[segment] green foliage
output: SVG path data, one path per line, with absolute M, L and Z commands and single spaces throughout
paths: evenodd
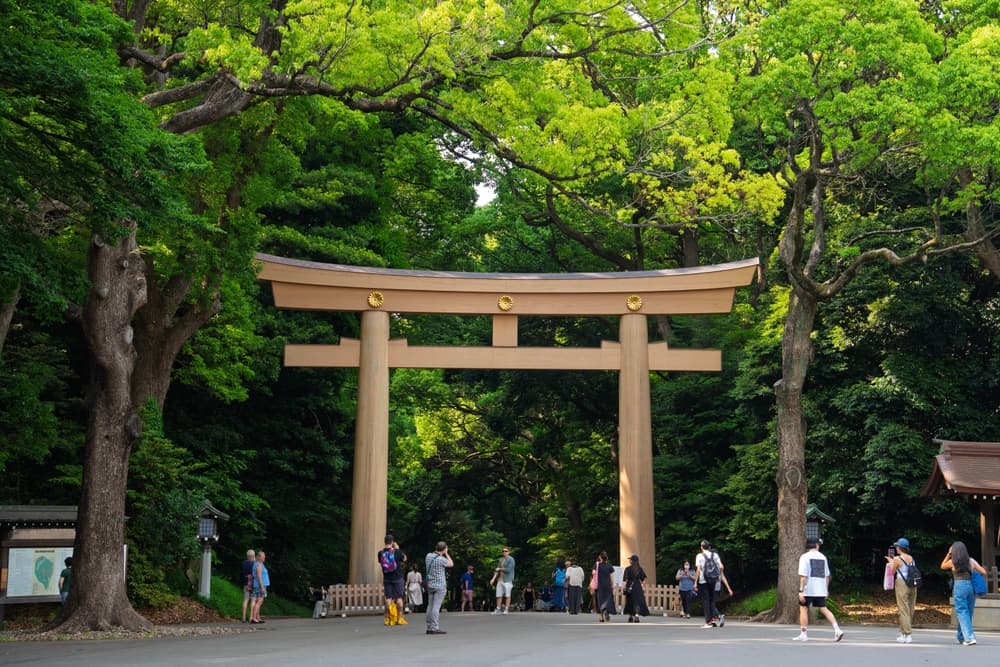
M 4 502 L 73 502 L 86 420 L 79 333 L 60 324 L 63 311 L 83 293 L 84 247 L 91 230 L 122 216 L 136 217 L 151 293 L 177 309 L 144 309 L 139 316 L 166 326 L 203 314 L 207 322 L 182 348 L 163 411 L 144 409 L 145 429 L 133 452 L 128 500 L 129 592 L 138 605 L 162 605 L 190 590 L 182 568 L 196 553 L 193 512 L 204 498 L 233 515 L 222 528 L 211 604 L 235 617 L 243 594 L 230 584 L 246 547 L 265 548 L 279 594 L 303 600 L 306 586 L 346 580 L 356 372 L 347 370 L 281 368 L 284 343 L 326 343 L 358 335 L 357 316 L 273 310 L 268 286 L 258 290 L 250 258 L 257 249 L 309 260 L 398 268 L 541 272 L 639 270 L 761 256 L 762 283 L 739 293 L 733 316 L 659 318 L 649 333 L 677 348 L 721 348 L 722 374 L 657 373 L 652 376 L 656 542 L 661 581 L 707 536 L 721 548 L 732 581 L 768 582 L 775 575 L 776 453 L 773 394 L 792 286 L 774 250 L 794 169 L 805 166 L 809 111 L 824 147 L 819 159 L 852 177 L 833 181 L 824 204 L 828 251 L 817 270 L 826 276 L 884 242 L 884 228 L 906 248 L 921 242 L 914 228 L 960 232 L 967 205 L 995 208 L 996 119 L 997 39 L 985 3 L 949 2 L 960 11 L 922 18 L 913 2 L 777 1 L 761 15 L 652 4 L 542 2 L 527 25 L 525 5 L 472 2 L 288 3 L 279 21 L 281 47 L 266 55 L 253 43 L 267 2 L 157 2 L 142 27 L 137 46 L 191 54 L 159 78 L 123 67 L 113 48 L 133 42 L 132 28 L 95 3 L 0 1 L 6 27 L 0 46 L 0 302 L 22 295 L 0 367 L 0 461 Z M 870 557 L 890 535 L 906 534 L 927 548 L 975 532 L 975 511 L 966 502 L 918 499 L 937 437 L 995 440 L 1000 354 L 998 280 L 970 259 L 914 267 L 871 266 L 825 305 L 813 332 L 815 354 L 804 398 L 809 498 L 837 519 L 823 533 L 844 582 L 872 579 Z M 502 544 L 514 545 L 521 577 L 544 581 L 560 555 L 586 561 L 603 548 L 617 556 L 617 383 L 612 373 L 393 371 L 388 521 L 414 563 L 442 538 L 459 560 L 487 573 Z M 275 85 L 240 112 L 179 138 L 156 129 L 202 98 L 145 109 L 137 98 L 208 79 L 217 68 L 237 77 L 248 95 Z M 524 318 L 518 324 L 522 345 L 595 346 L 618 337 L 614 318 Z M 392 318 L 393 334 L 416 344 L 488 344 L 490 319 L 399 315 Z M 498 187 L 493 205 L 474 209 L 473 183 L 485 177 Z M 739 603 L 748 615 L 773 606 L 773 590 Z M 293 72 L 299 89 L 290 97 L 276 93 Z M 656 29 L 637 27 L 638 15 L 661 16 Z M 801 231 L 809 240 L 820 231 L 811 217 Z M 265 614 L 283 609 L 278 597 L 268 598 Z
M 765 590 L 756 592 L 734 601 L 728 605 L 727 612 L 733 616 L 744 616 L 751 617 L 774 608 L 776 600 L 776 589 L 772 587 Z
M 177 600 L 178 595 L 172 592 L 165 579 L 165 572 L 162 566 L 152 561 L 148 553 L 138 549 L 134 549 L 129 551 L 126 573 L 126 583 L 129 599 L 136 608 L 145 608 L 160 609 L 171 605 Z
M 243 597 L 243 589 L 220 576 L 213 576 L 211 582 L 211 595 L 209 599 L 198 596 L 198 600 L 207 607 L 218 611 L 222 616 L 233 619 L 241 617 Z M 262 616 L 307 618 L 311 616 L 311 609 L 300 603 L 269 592 L 262 606 Z

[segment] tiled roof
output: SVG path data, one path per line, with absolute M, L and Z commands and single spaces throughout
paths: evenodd
M 74 527 L 77 521 L 77 506 L 16 505 L 0 505 L 0 526 L 35 527 Z
M 935 495 L 945 490 L 965 495 L 1000 497 L 1000 442 L 972 442 L 941 440 L 934 440 L 940 447 L 940 453 L 934 457 L 933 466 L 930 476 L 921 492 L 923 496 Z

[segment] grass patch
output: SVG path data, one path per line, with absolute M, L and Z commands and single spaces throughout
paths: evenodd
M 211 586 L 211 599 L 206 599 L 199 596 L 198 600 L 207 607 L 215 610 L 225 617 L 235 619 L 240 618 L 243 600 L 243 589 L 227 580 L 217 576 L 213 576 Z M 262 605 L 263 616 L 286 616 L 307 618 L 311 617 L 312 610 L 303 605 L 270 593 Z
M 730 615 L 751 617 L 757 614 L 774 608 L 776 604 L 776 588 L 772 588 L 757 592 L 733 601 L 728 607 L 727 611 Z

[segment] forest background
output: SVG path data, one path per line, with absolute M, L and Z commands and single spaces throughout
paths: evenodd
M 1000 98 L 1000 3 L 965 0 L 789 0 L 770 2 L 398 1 L 0 0 L 0 302 L 0 504 L 81 504 L 85 553 L 107 554 L 118 529 L 130 545 L 127 598 L 136 606 L 166 604 L 196 552 L 194 515 L 204 498 L 231 515 L 215 553 L 219 571 L 236 573 L 246 547 L 265 549 L 276 590 L 301 599 L 307 586 L 346 580 L 356 371 L 281 367 L 283 343 L 330 343 L 359 334 L 357 315 L 278 311 L 252 265 L 254 251 L 316 261 L 410 269 L 517 272 L 627 271 L 694 266 L 759 256 L 762 272 L 726 316 L 656 318 L 649 335 L 677 347 L 722 349 L 721 373 L 654 373 L 651 378 L 658 579 L 665 582 L 705 537 L 722 551 L 735 588 L 779 586 L 778 617 L 793 612 L 789 565 L 802 549 L 807 500 L 836 519 L 824 528 L 825 549 L 845 588 L 875 581 L 891 539 L 906 535 L 929 566 L 955 538 L 977 546 L 977 510 L 960 499 L 919 498 L 940 439 L 996 441 L 1000 432 L 1000 256 L 995 249 Z M 615 373 L 397 370 L 391 376 L 389 526 L 412 558 L 444 538 L 460 562 L 487 572 L 502 543 L 514 547 L 520 580 L 545 581 L 559 556 L 588 560 L 617 544 L 617 381 Z M 536 317 L 519 321 L 522 345 L 594 346 L 618 336 L 614 319 Z M 399 315 L 391 333 L 418 345 L 486 344 L 489 319 Z M 134 623 L 114 600 L 106 610 L 82 592 L 65 617 L 86 625 Z M 83 586 L 101 586 L 100 564 L 84 562 L 93 574 Z M 477 186 L 497 195 L 479 205 Z

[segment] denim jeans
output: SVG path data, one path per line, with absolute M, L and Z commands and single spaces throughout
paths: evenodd
M 442 590 L 428 589 L 427 594 L 426 624 L 427 630 L 435 631 L 440 629 L 439 623 L 440 615 L 440 608 L 447 590 L 441 589 Z
M 975 604 L 975 597 L 971 579 L 955 579 L 953 590 L 953 603 L 957 624 L 957 631 L 956 635 L 959 642 L 975 639 L 972 621 Z

